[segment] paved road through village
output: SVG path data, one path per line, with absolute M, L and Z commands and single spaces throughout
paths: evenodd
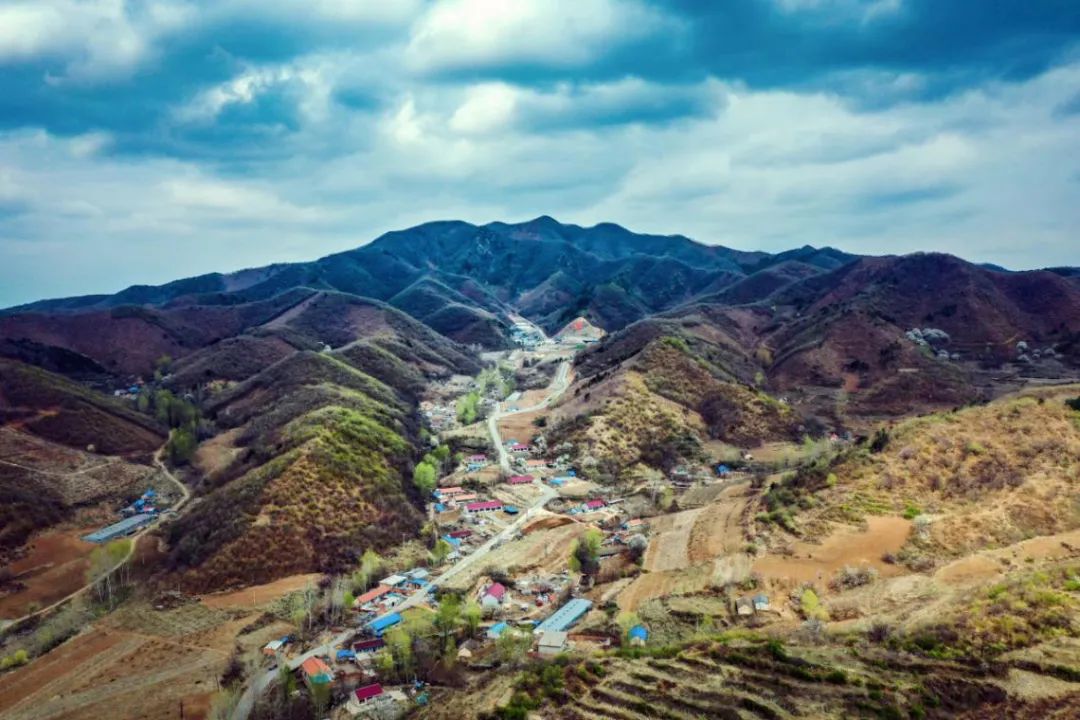
M 460 560 L 431 581 L 432 591 L 479 562 L 501 543 L 512 538 L 535 513 L 559 494 L 552 487 L 544 485 L 540 496 L 512 523 L 473 552 Z M 570 361 L 562 361 L 549 388 L 551 392 L 543 401 L 533 406 L 503 413 L 498 405 L 488 420 L 488 428 L 499 455 L 500 465 L 506 473 L 510 472 L 509 460 L 498 431 L 497 420 L 510 415 L 532 411 L 548 406 L 562 395 L 570 385 L 568 381 Z M 255 699 L 265 692 L 277 675 L 277 669 L 271 669 L 256 678 L 247 688 L 239 700 L 232 714 L 232 720 L 247 720 L 253 708 Z M 291 670 L 297 669 L 306 659 L 318 656 L 322 657 L 333 656 L 336 647 L 345 643 L 357 630 L 353 628 L 337 634 L 324 643 L 286 662 Z M 416 592 L 396 607 L 394 612 L 400 612 L 425 603 L 428 593 Z

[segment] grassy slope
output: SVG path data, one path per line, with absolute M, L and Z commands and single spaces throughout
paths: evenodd
M 382 550 L 416 534 L 422 519 L 411 483 L 411 464 L 419 446 L 419 423 L 413 403 L 427 376 L 474 372 L 479 366 L 459 346 L 385 304 L 336 293 L 324 293 L 275 326 L 261 328 L 262 337 L 286 338 L 303 347 L 323 337 L 341 345 L 333 352 L 297 351 L 208 400 L 206 410 L 222 428 L 241 428 L 238 441 L 242 451 L 230 466 L 206 480 L 202 501 L 172 529 L 170 567 L 182 573 L 189 588 L 204 589 L 263 582 L 295 572 L 342 570 L 369 546 Z
M 558 416 L 566 419 L 552 430 L 549 443 L 575 442 L 581 455 L 595 458 L 608 476 L 618 476 L 639 462 L 667 470 L 682 460 L 698 461 L 706 458 L 701 446 L 710 439 L 751 446 L 766 440 L 791 439 L 797 435 L 800 419 L 791 409 L 747 384 L 755 365 L 737 348 L 698 326 L 698 320 L 677 322 L 650 321 L 633 326 L 584 356 L 578 366 L 582 378 Z
M 862 447 L 841 456 L 830 465 L 801 472 L 788 483 L 792 491 L 788 496 L 798 530 L 810 535 L 819 534 L 830 521 L 858 521 L 868 513 L 925 513 L 934 519 L 928 539 L 910 550 L 913 556 L 953 557 L 984 547 L 1010 544 L 1029 537 L 1050 534 L 1080 527 L 1080 504 L 1077 500 L 1080 472 L 1080 417 L 1055 396 L 1041 401 L 1033 397 L 1006 398 L 990 404 L 916 418 L 901 423 L 890 431 L 888 444 L 879 454 Z M 799 497 L 812 497 L 812 507 L 800 507 Z
M 94 445 L 99 453 L 110 454 L 148 453 L 157 448 L 163 440 L 163 431 L 150 419 L 124 404 L 53 373 L 10 360 L 0 359 L 0 406 L 7 422 L 17 423 L 21 429 L 51 441 L 79 448 Z

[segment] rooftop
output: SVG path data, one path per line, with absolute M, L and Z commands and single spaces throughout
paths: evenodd
M 355 694 L 357 699 L 363 702 L 383 694 L 383 689 L 380 683 L 376 683 L 362 687 L 356 689 Z
M 589 611 L 592 605 L 592 601 L 582 598 L 573 598 L 547 618 L 538 626 L 538 630 L 549 631 L 547 630 L 564 631 Z

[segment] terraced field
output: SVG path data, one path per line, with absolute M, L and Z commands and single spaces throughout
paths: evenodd
M 990 674 L 955 662 L 921 660 L 911 656 L 874 649 L 858 653 L 812 647 L 789 650 L 777 645 L 739 646 L 713 642 L 700 644 L 671 657 L 607 658 L 601 661 L 601 679 L 571 692 L 572 700 L 546 716 L 579 719 L 625 720 L 718 718 L 732 720 L 844 717 L 941 717 L 980 718 L 998 715 L 1019 718 L 1067 718 L 1078 709 L 1075 687 L 1036 671 L 1033 675 L 1059 690 L 1031 700 L 1020 699 L 1004 689 L 1017 680 L 1012 670 Z

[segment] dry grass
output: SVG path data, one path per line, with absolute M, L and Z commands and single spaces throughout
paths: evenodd
M 859 522 L 868 514 L 928 515 L 931 525 L 912 552 L 956 557 L 982 548 L 1011 544 L 1030 537 L 1063 532 L 1080 526 L 1080 504 L 1077 492 L 1080 481 L 1080 417 L 1058 400 L 1019 397 L 948 413 L 941 413 L 910 420 L 892 429 L 887 447 L 878 454 L 858 450 L 831 468 L 836 481 L 814 494 L 812 506 L 798 511 L 798 524 L 808 530 L 828 520 Z

